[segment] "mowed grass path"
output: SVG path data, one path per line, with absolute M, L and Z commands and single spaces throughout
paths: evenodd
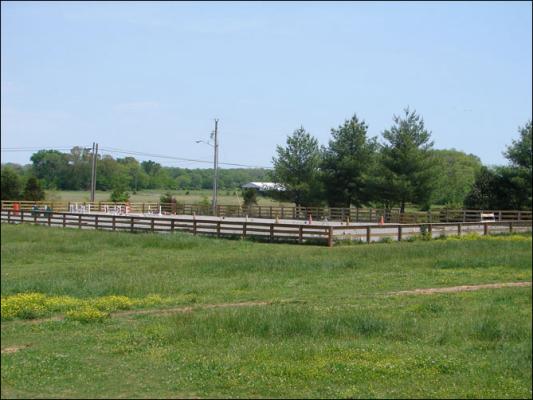
M 388 292 L 422 288 L 505 282 L 531 281 L 531 237 L 517 236 L 494 239 L 400 243 L 326 247 L 269 244 L 175 235 L 160 235 L 83 231 L 32 226 L 2 226 L 2 297 L 27 292 L 72 296 L 83 299 L 109 295 L 143 298 L 156 293 L 169 299 L 165 307 L 257 301 L 273 302 L 265 306 L 230 308 L 199 308 L 184 314 L 113 317 L 101 323 L 55 321 L 33 324 L 18 320 L 2 322 L 2 347 L 30 346 L 16 352 L 2 354 L 2 397 L 452 397 L 531 398 L 531 287 L 488 289 L 472 292 L 411 296 L 385 296 Z

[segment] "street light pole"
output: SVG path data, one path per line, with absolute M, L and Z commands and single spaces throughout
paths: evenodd
M 98 148 L 98 144 L 93 142 L 92 155 L 92 159 L 91 178 L 90 199 L 91 203 L 95 201 L 95 197 L 96 177 L 96 168 L 97 158 Z
M 217 203 L 217 190 L 218 168 L 218 119 L 215 119 L 215 128 L 213 133 L 214 137 L 214 172 L 213 195 L 212 206 L 213 210 L 213 215 L 216 215 Z

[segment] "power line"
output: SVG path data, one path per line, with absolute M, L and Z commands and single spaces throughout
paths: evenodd
M 107 147 L 101 147 L 101 150 L 104 150 L 110 153 L 126 154 L 144 156 L 156 158 L 170 159 L 175 160 L 189 162 L 194 162 L 212 164 L 212 161 L 205 160 L 191 159 L 179 157 L 157 154 L 147 153 Z M 254 168 L 260 168 L 269 169 L 273 167 L 271 167 L 243 164 L 238 163 L 218 162 L 220 164 L 232 166 L 236 166 Z
M 74 147 L 85 148 L 90 148 L 90 146 L 74 146 L 70 147 L 50 147 L 46 148 L 40 147 L 2 147 L 1 150 L 3 152 L 30 152 L 44 150 L 70 150 Z
M 112 154 L 121 154 L 142 156 L 156 158 L 174 160 L 184 162 L 212 164 L 212 161 L 186 158 L 159 154 L 148 153 L 111 147 L 100 147 L 100 151 L 105 151 Z M 1 148 L 1 152 L 31 152 L 45 150 L 70 151 L 72 148 L 77 147 L 87 149 L 91 149 L 91 146 L 72 146 L 70 147 L 50 147 L 46 148 L 40 147 L 6 147 Z M 253 168 L 272 169 L 272 167 L 237 163 L 222 162 L 218 162 L 219 165 L 234 166 L 236 167 Z

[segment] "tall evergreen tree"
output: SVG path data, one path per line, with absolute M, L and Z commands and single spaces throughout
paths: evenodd
M 466 207 L 478 209 L 531 209 L 532 203 L 532 124 L 529 120 L 524 127 L 519 128 L 520 138 L 512 143 L 504 153 L 510 162 L 509 166 L 501 166 L 490 169 L 484 167 L 481 174 L 478 174 L 469 194 L 465 199 L 464 204 Z
M 346 120 L 343 125 L 331 130 L 332 137 L 327 148 L 323 150 L 322 174 L 325 190 L 325 195 L 329 205 L 339 207 L 349 207 L 353 205 L 360 207 L 370 201 L 372 195 L 369 184 L 369 173 L 374 167 L 377 145 L 376 138 L 367 138 L 368 127 L 364 121 L 358 119 L 355 114 L 350 120 Z
M 271 179 L 275 182 L 283 185 L 285 190 L 273 193 L 280 199 L 293 202 L 298 206 L 306 206 L 315 205 L 320 202 L 321 190 L 321 186 L 319 176 L 319 169 L 321 161 L 321 155 L 317 140 L 308 133 L 301 127 L 288 137 L 286 147 L 276 146 L 277 156 L 273 158 L 273 162 L 274 168 L 270 175 Z
M 489 210 L 493 208 L 497 202 L 495 195 L 494 188 L 497 184 L 498 178 L 494 170 L 490 169 L 483 165 L 476 175 L 475 181 L 470 191 L 465 198 L 464 203 L 464 207 L 472 209 L 485 209 Z
M 383 136 L 386 142 L 381 148 L 380 165 L 376 179 L 377 188 L 384 201 L 390 204 L 399 204 L 403 214 L 407 202 L 418 204 L 425 208 L 430 206 L 431 197 L 434 189 L 436 176 L 431 151 L 433 143 L 430 139 L 431 133 L 425 128 L 423 119 L 413 111 L 406 108 L 403 117 L 393 116 L 394 124 L 390 129 L 383 132 Z
M 530 119 L 523 127 L 519 128 L 520 137 L 517 141 L 513 140 L 512 145 L 508 146 L 507 150 L 504 154 L 511 164 L 511 169 L 501 175 L 508 178 L 511 182 L 510 184 L 516 188 L 516 195 L 512 197 L 512 203 L 518 208 L 532 208 L 532 181 L 533 177 L 532 170 L 532 122 Z

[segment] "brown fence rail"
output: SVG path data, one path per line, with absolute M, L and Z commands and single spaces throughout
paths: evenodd
M 217 205 L 214 215 L 220 217 L 240 217 L 280 219 L 306 220 L 310 217 L 315 220 L 343 221 L 352 222 L 379 222 L 382 216 L 386 223 L 410 224 L 444 222 L 482 222 L 482 214 L 494 215 L 494 221 L 532 221 L 532 212 L 519 210 L 488 210 L 446 209 L 424 212 L 410 212 L 400 213 L 400 209 L 314 207 L 257 206 L 244 207 L 229 205 Z M 160 215 L 213 215 L 212 207 L 189 204 L 151 202 L 149 203 L 77 202 L 52 202 L 42 201 L 38 202 L 24 201 L 2 201 L 1 206 L 2 210 L 14 210 L 17 206 L 21 210 L 30 211 L 35 206 L 41 209 L 48 207 L 55 212 L 113 212 L 119 214 L 127 214 L 132 213 Z
M 220 237 L 253 237 L 271 240 L 292 241 L 300 243 L 317 241 L 332 246 L 335 240 L 359 240 L 368 243 L 386 238 L 398 241 L 423 234 L 429 237 L 455 235 L 473 232 L 485 234 L 508 232 L 530 232 L 532 227 L 531 221 L 508 221 L 441 223 L 411 224 L 359 225 L 337 225 L 290 223 L 278 223 L 242 221 L 230 221 L 219 218 L 215 219 L 148 216 L 116 215 L 93 213 L 88 214 L 50 211 L 29 211 L 25 210 L 15 211 L 9 209 L 1 211 L 1 222 L 13 224 L 27 223 L 50 226 L 69 227 L 80 229 L 93 229 L 136 232 L 167 232 L 184 231 L 194 234 L 205 234 Z

